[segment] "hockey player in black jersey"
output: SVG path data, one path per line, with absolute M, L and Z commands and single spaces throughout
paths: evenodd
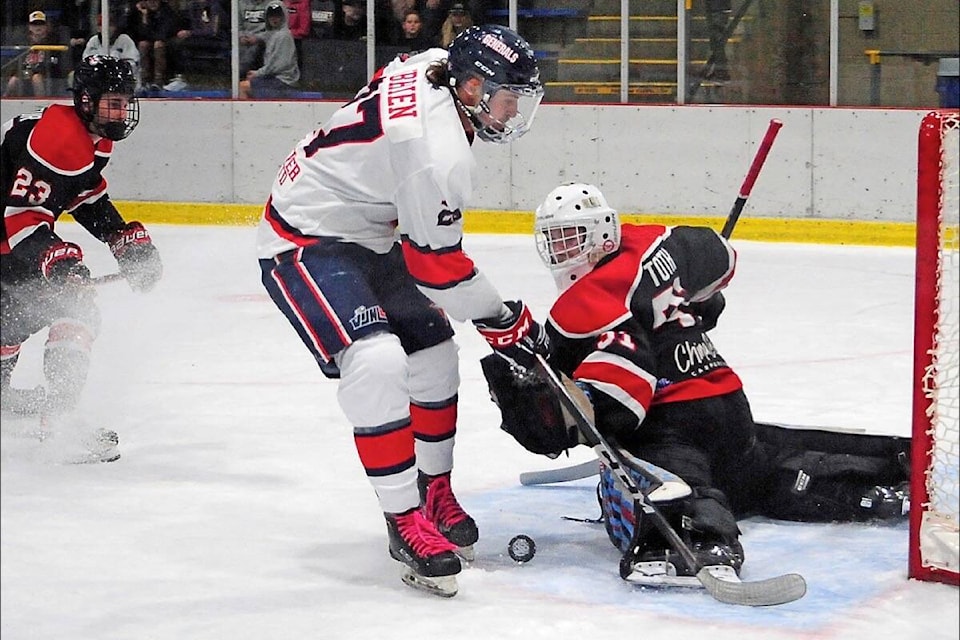
M 74 106 L 54 104 L 37 113 L 18 116 L 2 125 L 3 234 L 0 249 L 0 349 L 2 408 L 5 413 L 40 413 L 41 435 L 63 442 L 75 442 L 81 452 L 77 461 L 110 461 L 119 458 L 116 433 L 101 428 L 88 433 L 75 411 L 87 379 L 92 344 L 100 327 L 100 314 L 81 246 L 62 239 L 55 230 L 56 220 L 66 211 L 96 239 L 107 244 L 118 262 L 119 270 L 134 290 L 147 291 L 153 288 L 163 273 L 159 254 L 143 224 L 125 221 L 110 200 L 102 173 L 112 153 L 114 142 L 126 138 L 137 126 L 139 115 L 134 73 L 128 62 L 107 56 L 90 56 L 74 72 Z M 44 386 L 32 390 L 11 388 L 11 377 L 24 341 L 44 328 L 49 329 L 43 353 Z
M 560 292 L 545 324 L 551 342 L 549 365 L 574 381 L 593 410 L 595 423 L 602 434 L 633 455 L 678 475 L 692 488 L 691 496 L 659 507 L 704 566 L 727 565 L 738 574 L 744 558 L 737 518 L 755 515 L 806 521 L 844 521 L 903 517 L 908 506 L 906 486 L 910 439 L 840 433 L 755 423 L 740 380 L 707 336 L 725 307 L 722 292 L 735 273 L 736 252 L 722 236 L 707 227 L 620 224 L 618 214 L 593 185 L 571 184 L 553 190 L 536 212 L 537 251 L 554 276 Z M 555 455 L 582 442 L 577 430 L 547 386 L 532 382 L 495 354 L 484 359 L 483 368 L 503 417 L 503 428 L 534 453 Z M 635 581 L 661 584 L 675 578 L 694 580 L 685 563 L 670 555 L 669 546 L 635 508 L 612 473 L 602 467 L 600 495 L 608 537 L 625 555 L 620 574 Z

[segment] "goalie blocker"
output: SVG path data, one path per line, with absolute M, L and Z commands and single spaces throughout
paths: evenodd
M 910 438 L 893 437 L 757 423 L 755 444 L 743 452 L 743 482 L 752 483 L 736 504 L 729 505 L 737 518 L 759 515 L 781 519 L 808 522 L 854 521 L 903 517 L 909 506 L 907 490 Z M 534 373 L 511 365 L 502 358 L 492 354 L 480 360 L 492 399 L 501 410 L 501 427 L 530 452 L 554 457 L 580 443 L 577 428 L 547 384 Z M 740 531 L 714 505 L 728 506 L 722 495 L 694 486 L 693 495 L 665 509 L 673 523 L 694 523 L 694 528 L 711 530 L 743 556 L 736 541 Z M 609 479 L 599 487 L 605 522 L 611 542 L 623 551 L 629 547 L 638 516 L 626 502 L 618 499 L 614 484 Z M 581 392 L 579 402 L 589 402 Z

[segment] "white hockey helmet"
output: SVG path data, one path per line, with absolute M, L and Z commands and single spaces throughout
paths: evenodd
M 550 192 L 536 211 L 535 222 L 535 235 L 537 250 L 543 262 L 551 271 L 558 287 L 562 291 L 591 271 L 602 258 L 616 251 L 620 247 L 621 232 L 618 213 L 609 206 L 604 196 L 596 186 L 580 183 L 561 185 Z

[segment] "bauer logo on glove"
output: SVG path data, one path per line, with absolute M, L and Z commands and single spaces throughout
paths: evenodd
M 159 253 L 150 236 L 141 223 L 137 222 L 129 222 L 125 228 L 112 236 L 109 243 L 110 250 L 117 260 L 121 275 L 126 278 L 131 288 L 137 291 L 150 291 L 162 277 L 162 264 Z

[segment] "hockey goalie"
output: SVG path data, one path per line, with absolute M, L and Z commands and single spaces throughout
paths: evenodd
M 725 307 L 722 291 L 733 278 L 737 254 L 725 239 L 707 227 L 622 224 L 597 187 L 573 183 L 553 190 L 537 211 L 535 229 L 538 252 L 556 280 L 560 292 L 548 315 L 549 365 L 566 379 L 566 385 L 603 435 L 616 444 L 627 461 L 653 465 L 680 478 L 690 488 L 684 497 L 657 502 L 658 508 L 704 568 L 736 580 L 745 559 L 737 520 L 754 515 L 797 521 L 860 521 L 903 518 L 910 507 L 907 488 L 910 439 L 845 433 L 755 423 L 739 377 L 724 360 L 708 336 Z M 496 353 L 481 360 L 492 398 L 501 410 L 502 428 L 531 452 L 552 456 L 587 442 L 570 415 L 561 408 L 556 392 L 521 359 L 511 361 Z M 599 493 L 607 535 L 623 555 L 621 577 L 644 584 L 695 584 L 694 573 L 640 511 L 610 468 L 601 465 Z M 636 469 L 627 469 L 640 485 L 642 478 Z

